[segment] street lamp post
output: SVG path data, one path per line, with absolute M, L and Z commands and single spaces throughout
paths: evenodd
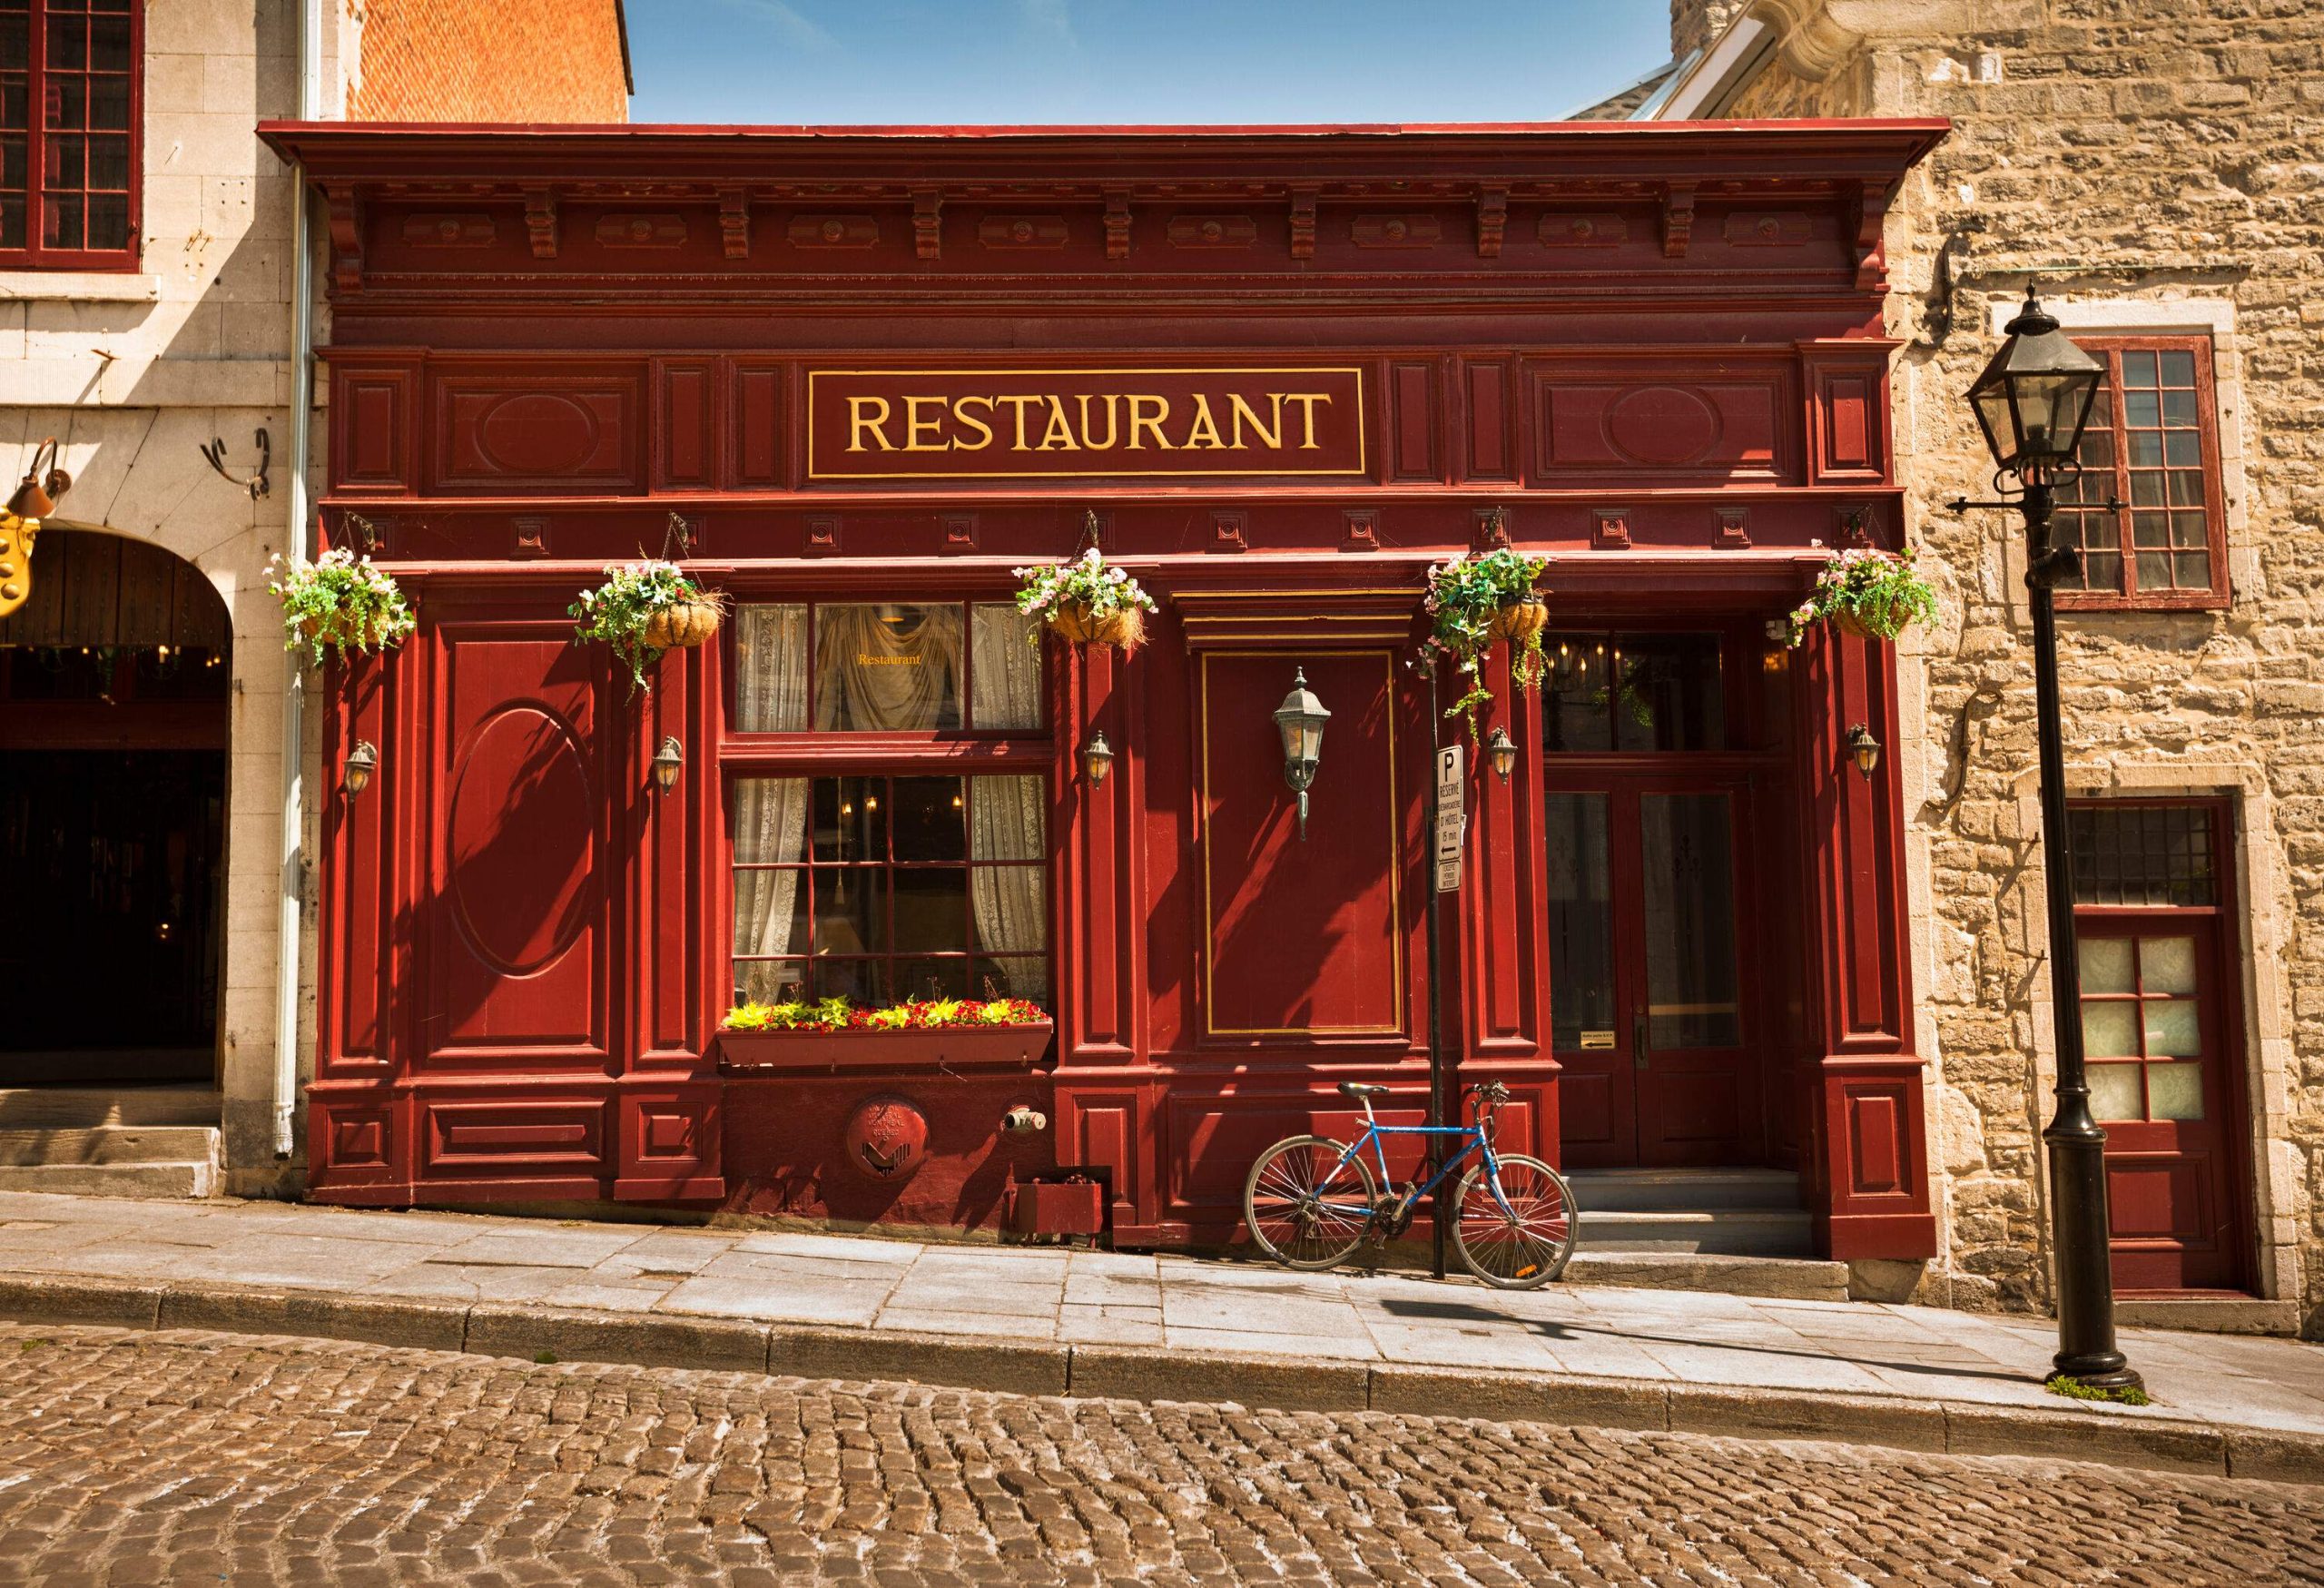
M 2051 1174 L 2059 1346 L 2053 1362 L 2058 1375 L 2093 1389 L 2135 1388 L 2142 1382 L 2116 1345 L 2103 1151 L 2106 1136 L 2091 1110 L 2079 1000 L 2079 972 L 2061 732 L 2053 587 L 2082 569 L 2080 549 L 2051 539 L 2058 482 L 2077 473 L 2076 449 L 2104 369 L 2064 335 L 2029 287 L 2026 302 L 2007 327 L 2004 345 L 1970 389 L 1970 400 L 1996 465 L 1995 488 L 2003 501 L 1955 500 L 1953 508 L 2015 508 L 2025 522 L 2035 684 L 2039 783 L 2057 1070 L 2054 1114 L 2043 1134 Z

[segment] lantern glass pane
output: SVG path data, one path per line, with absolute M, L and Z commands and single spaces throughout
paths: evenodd
M 1997 465 L 2006 466 L 2017 455 L 2018 446 L 2005 383 L 1997 383 L 1974 393 L 1974 406 L 1990 451 Z

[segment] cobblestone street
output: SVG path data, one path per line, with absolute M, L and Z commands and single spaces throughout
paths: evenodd
M 1283 1414 L 505 1360 L 325 1342 L 13 1326 L 0 1329 L 0 1583 L 322 1583 L 1260 1582 L 1361 1583 L 2241 1584 L 2324 1581 L 2324 1494 L 2307 1489 L 2026 1461 L 1919 1457 L 1821 1445 L 1483 1425 L 1374 1414 Z

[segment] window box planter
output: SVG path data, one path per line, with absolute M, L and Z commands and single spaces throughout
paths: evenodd
M 1053 1021 L 1004 1027 L 971 1025 L 891 1029 L 742 1031 L 722 1028 L 717 1036 L 720 1070 L 730 1075 L 769 1073 L 829 1073 L 868 1070 L 1026 1067 L 1045 1058 L 1053 1034 Z

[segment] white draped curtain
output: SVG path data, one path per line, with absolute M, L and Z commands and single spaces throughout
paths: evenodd
M 806 608 L 803 606 L 749 606 L 740 608 L 737 634 L 737 715 L 743 731 L 795 731 L 805 726 L 807 689 Z M 734 859 L 741 863 L 794 865 L 804 861 L 809 786 L 805 778 L 743 778 L 735 783 Z M 800 870 L 737 870 L 734 883 L 734 952 L 737 957 L 803 953 L 807 945 L 792 943 Z M 797 975 L 790 967 L 753 966 L 744 972 L 747 992 L 755 997 L 790 996 L 799 991 Z
M 817 686 L 813 725 L 819 731 L 929 730 L 960 726 L 960 685 L 962 610 L 957 606 L 824 605 L 816 612 Z

